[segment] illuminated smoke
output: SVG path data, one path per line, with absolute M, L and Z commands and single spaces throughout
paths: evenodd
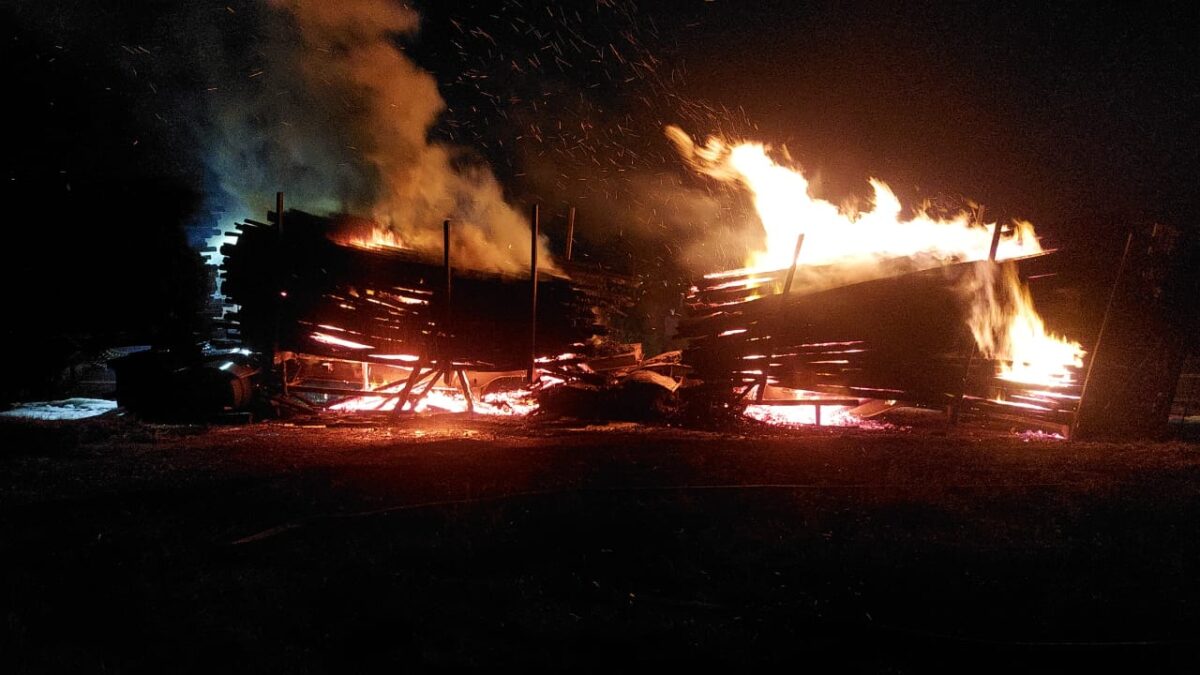
M 446 106 L 433 77 L 406 57 L 400 39 L 416 34 L 420 18 L 412 8 L 387 0 L 273 0 L 261 19 L 261 66 L 221 95 L 212 122 L 210 163 L 224 191 L 236 196 L 249 209 L 272 205 L 274 191 L 284 189 L 290 206 L 320 213 L 351 212 L 371 215 L 408 249 L 440 254 L 442 219 L 456 221 L 452 230 L 455 265 L 513 273 L 529 266 L 529 227 L 526 218 L 506 203 L 500 183 L 467 150 L 429 141 L 429 132 Z

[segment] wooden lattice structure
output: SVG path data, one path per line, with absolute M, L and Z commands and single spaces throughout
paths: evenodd
M 403 369 L 413 385 L 470 371 L 513 371 L 527 368 L 532 361 L 586 349 L 591 341 L 607 333 L 606 318 L 630 305 L 638 285 L 627 278 L 587 265 L 560 263 L 561 273 L 538 275 L 535 303 L 529 276 L 456 269 L 449 258 L 438 261 L 405 250 L 357 246 L 332 239 L 338 228 L 332 220 L 293 210 L 285 212 L 285 227 L 249 220 L 237 225 L 236 241 L 223 247 L 223 292 L 238 309 L 228 316 L 245 343 L 261 347 L 275 366 L 279 354 L 298 354 Z
M 823 393 L 844 400 L 895 400 L 994 415 L 1015 415 L 1052 425 L 1069 425 L 1079 399 L 1078 384 L 1049 391 L 996 378 L 997 362 L 976 355 L 966 321 L 971 304 L 968 280 L 979 272 L 978 266 L 998 264 L 984 261 L 928 267 L 930 262 L 916 257 L 877 261 L 868 281 L 854 281 L 855 271 L 831 266 L 798 267 L 788 293 L 783 293 L 789 270 L 719 274 L 693 287 L 687 298 L 687 314 L 677 333 L 689 342 L 682 358 L 708 386 L 740 396 L 761 395 L 768 385 Z M 1020 265 L 1026 262 L 1012 261 L 999 264 Z

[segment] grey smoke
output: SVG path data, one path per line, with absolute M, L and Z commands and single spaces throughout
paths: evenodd
M 429 141 L 429 133 L 445 107 L 434 78 L 405 55 L 400 40 L 417 32 L 420 18 L 411 7 L 388 0 L 274 0 L 260 13 L 257 51 L 239 79 L 227 76 L 240 65 L 219 59 L 209 66 L 223 85 L 209 100 L 208 127 L 203 139 L 210 167 L 223 189 L 255 213 L 272 203 L 275 190 L 284 190 L 291 206 L 323 214 L 348 212 L 372 217 L 411 248 L 440 254 L 442 219 L 454 220 L 452 245 L 456 264 L 477 269 L 513 272 L 528 268 L 529 228 L 526 217 L 509 205 L 491 171 L 474 160 L 469 150 Z

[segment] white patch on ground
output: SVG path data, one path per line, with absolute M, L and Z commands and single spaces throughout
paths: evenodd
M 78 420 L 98 416 L 116 409 L 117 405 L 116 401 L 102 399 L 80 398 L 71 398 L 57 401 L 21 403 L 11 410 L 0 412 L 0 417 L 46 420 Z

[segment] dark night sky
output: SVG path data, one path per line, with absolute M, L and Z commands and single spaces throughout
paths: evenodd
M 478 151 L 493 166 L 514 198 L 579 203 L 593 224 L 591 250 L 601 256 L 627 206 L 630 221 L 647 218 L 628 195 L 642 177 L 684 172 L 660 135 L 663 123 L 678 123 L 696 135 L 729 130 L 787 147 L 830 199 L 865 194 L 867 176 L 883 178 L 906 200 L 955 194 L 984 203 L 994 215 L 1031 218 L 1043 234 L 1075 246 L 1112 234 L 1115 224 L 1158 220 L 1194 228 L 1199 144 L 1195 42 L 1200 23 L 1194 3 L 865 3 L 705 0 L 635 4 L 620 0 L 546 3 L 504 0 L 417 3 L 424 16 L 421 35 L 408 41 L 408 53 L 435 75 L 450 108 L 434 133 Z M 150 331 L 146 317 L 165 313 L 187 284 L 177 283 L 179 229 L 204 203 L 204 167 L 190 115 L 210 82 L 189 75 L 189 59 L 204 58 L 190 21 L 203 21 L 207 32 L 230 7 L 251 15 L 253 2 L 109 2 L 77 0 L 2 0 L 4 63 L 8 108 L 2 171 L 10 235 L 4 282 L 58 297 L 72 310 L 58 319 L 63 329 L 90 322 L 110 332 L 127 324 Z M 567 56 L 568 67 L 514 76 L 505 64 L 547 49 L 528 33 L 505 29 L 516 15 L 537 26 L 572 25 L 595 44 L 608 39 L 623 56 L 597 63 Z M 630 236 L 655 241 L 650 257 L 671 257 L 672 247 L 643 232 Z M 564 119 L 584 130 L 568 142 L 554 122 Z M 652 73 L 628 64 L 648 54 L 657 59 Z M 558 150 L 573 143 L 587 151 L 567 155 Z M 486 37 L 471 34 L 472 25 L 487 28 Z
M 795 156 L 825 172 L 831 183 L 844 190 L 868 172 L 924 194 L 960 191 L 1008 214 L 1033 218 L 1051 231 L 1074 221 L 1113 214 L 1130 218 L 1185 220 L 1196 210 L 1195 184 L 1199 147 L 1195 38 L 1200 29 L 1194 3 L 899 3 L 715 3 L 688 37 L 684 48 L 696 93 L 717 101 L 739 101 L 767 138 L 789 143 Z

